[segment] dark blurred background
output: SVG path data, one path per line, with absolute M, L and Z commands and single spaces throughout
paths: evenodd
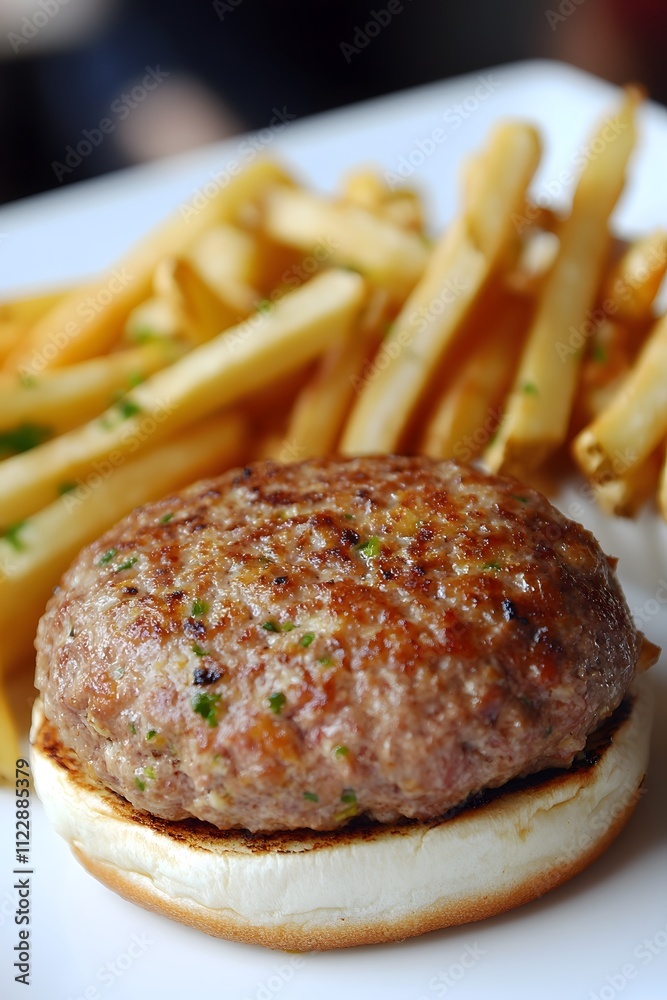
M 667 2 L 661 0 L 504 0 L 334 0 L 0 0 L 0 203 L 132 164 L 187 150 L 238 132 L 267 125 L 278 108 L 298 117 L 408 87 L 528 57 L 562 59 L 618 83 L 636 79 L 646 84 L 654 99 L 667 103 Z

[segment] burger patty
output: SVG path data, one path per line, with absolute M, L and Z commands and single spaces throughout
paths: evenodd
M 618 706 L 635 672 L 642 644 L 609 561 L 590 533 L 558 512 L 541 494 L 514 481 L 485 475 L 469 467 L 412 456 L 313 460 L 287 466 L 260 462 L 139 509 L 79 555 L 50 602 L 37 633 L 37 679 L 48 719 L 100 780 L 139 808 L 166 819 L 197 817 L 226 830 L 332 829 L 362 814 L 380 821 L 437 816 L 481 790 L 550 766 L 567 766 L 599 723 Z

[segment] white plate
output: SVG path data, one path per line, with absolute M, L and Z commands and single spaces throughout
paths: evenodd
M 504 916 L 397 944 L 298 957 L 216 940 L 138 909 L 108 891 L 83 871 L 48 826 L 38 802 L 33 806 L 32 987 L 30 993 L 13 981 L 16 893 L 13 887 L 13 794 L 0 794 L 0 993 L 3 997 L 64 998 L 179 998 L 197 993 L 227 1000 L 435 1000 L 440 997 L 560 1000 L 623 997 L 659 1000 L 667 994 L 667 804 L 664 794 L 667 753 L 667 675 L 664 662 L 652 672 L 657 714 L 648 787 L 629 826 L 607 854 L 576 880 L 536 902 Z M 409 180 L 426 191 L 437 228 L 451 216 L 457 202 L 456 179 L 463 156 L 480 145 L 490 124 L 500 116 L 523 116 L 540 124 L 547 147 L 535 188 L 543 194 L 566 169 L 598 117 L 613 106 L 618 94 L 611 86 L 565 66 L 548 63 L 529 63 L 434 85 L 294 123 L 269 143 L 316 186 L 331 190 L 342 170 L 366 160 L 392 171 L 411 159 L 417 166 Z M 108 264 L 152 224 L 191 194 L 238 151 L 237 140 L 189 156 L 78 185 L 0 211 L 0 293 L 78 278 Z M 631 604 L 650 638 L 667 646 L 667 530 L 651 512 L 634 524 L 600 518 L 576 485 L 560 496 L 559 506 L 594 529 L 607 551 L 620 557 L 619 572 Z M 627 190 L 615 216 L 616 229 L 627 235 L 667 221 L 667 111 L 651 105 L 642 112 L 643 135 Z M 435 128 L 446 134 L 420 162 Z

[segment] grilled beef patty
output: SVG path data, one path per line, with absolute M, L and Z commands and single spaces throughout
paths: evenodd
M 80 554 L 50 602 L 37 633 L 37 679 L 48 717 L 57 724 L 62 739 L 108 785 L 135 805 L 167 820 L 195 816 L 221 827 L 266 831 L 297 828 L 332 829 L 360 813 L 381 821 L 437 816 L 478 791 L 548 766 L 567 766 L 595 727 L 618 706 L 634 674 L 642 643 L 608 560 L 590 533 L 563 516 L 538 491 L 464 466 L 415 456 L 314 460 L 288 466 L 260 462 L 139 509 Z

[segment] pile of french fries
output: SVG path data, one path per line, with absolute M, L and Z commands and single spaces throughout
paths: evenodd
M 189 213 L 177 213 L 98 281 L 45 296 L 0 303 L 0 676 L 32 663 L 34 632 L 50 593 L 78 551 L 135 507 L 202 477 L 263 456 L 289 462 L 320 454 L 359 454 L 404 451 L 482 462 L 489 469 L 531 478 L 541 470 L 563 470 L 563 456 L 572 454 L 602 506 L 612 513 L 631 515 L 654 492 L 667 516 L 667 318 L 654 316 L 654 302 L 667 268 L 667 232 L 659 229 L 628 245 L 614 238 L 608 225 L 633 151 L 641 93 L 629 87 L 590 143 L 569 213 L 562 216 L 535 204 L 528 192 L 541 155 L 540 136 L 530 124 L 508 121 L 495 126 L 483 148 L 466 164 L 458 213 L 435 242 L 426 228 L 424 206 L 415 190 L 391 190 L 373 170 L 361 169 L 346 177 L 336 198 L 307 192 L 280 164 L 261 159 Z M 4 686 L 0 683 L 0 773 L 12 774 L 18 749 Z

